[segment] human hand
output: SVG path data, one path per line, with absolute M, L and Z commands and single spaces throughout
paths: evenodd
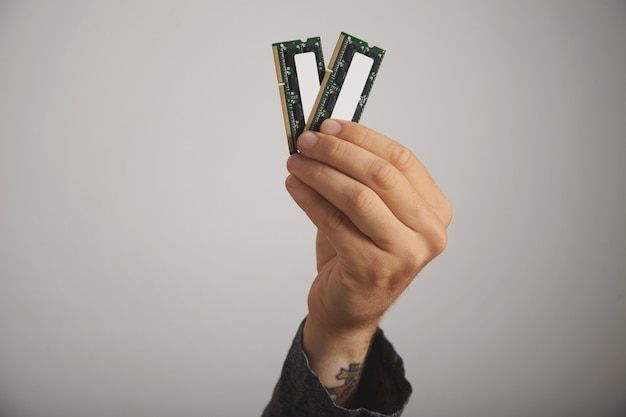
M 291 175 L 286 179 L 286 188 L 294 200 L 305 212 L 318 229 L 316 250 L 318 274 L 313 283 L 308 298 L 309 315 L 305 324 L 303 345 L 311 366 L 327 387 L 333 387 L 342 369 L 347 370 L 350 363 L 360 367 L 380 319 L 426 264 L 443 251 L 447 241 L 446 229 L 452 218 L 451 206 L 421 162 L 404 146 L 362 125 L 348 121 L 328 120 L 321 125 L 321 132 L 304 132 L 297 141 L 300 154 L 292 155 L 286 164 Z M 356 386 L 355 378 L 343 381 Z

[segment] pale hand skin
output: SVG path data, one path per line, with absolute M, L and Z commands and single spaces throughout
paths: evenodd
M 349 401 L 357 386 L 359 378 L 345 377 L 363 364 L 372 338 L 383 315 L 429 261 L 442 252 L 447 244 L 446 229 L 452 218 L 451 206 L 428 172 L 416 156 L 405 147 L 385 136 L 357 123 L 338 120 L 326 120 L 321 127 L 321 132 L 304 132 L 298 139 L 299 154 L 292 155 L 286 164 L 290 175 L 286 181 L 286 187 L 291 196 L 318 228 L 316 247 L 318 274 L 312 285 L 308 298 L 308 314 L 303 333 L 303 346 L 311 367 L 339 405 L 350 406 Z

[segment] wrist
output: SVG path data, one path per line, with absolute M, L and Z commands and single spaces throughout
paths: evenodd
M 308 316 L 303 331 L 303 349 L 308 359 L 310 368 L 318 377 L 336 403 L 343 406 L 348 406 L 351 398 L 356 391 L 372 339 L 378 326 L 365 326 L 354 329 L 334 329 L 320 321 L 314 316 Z

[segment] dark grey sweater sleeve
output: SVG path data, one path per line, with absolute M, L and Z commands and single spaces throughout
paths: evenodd
M 373 339 L 352 409 L 347 409 L 335 404 L 319 379 L 311 370 L 302 347 L 303 322 L 300 326 L 285 360 L 280 377 L 269 403 L 263 412 L 262 417 L 306 417 L 310 416 L 341 417 L 365 417 L 400 416 L 412 392 L 411 384 L 406 380 L 403 363 L 391 344 L 384 336 L 383 332 L 379 329 Z

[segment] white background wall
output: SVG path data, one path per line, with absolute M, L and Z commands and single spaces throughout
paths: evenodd
M 0 1 L 0 411 L 8 417 L 258 416 L 269 398 L 293 334 L 306 312 L 305 298 L 314 273 L 313 228 L 283 189 L 287 153 L 271 48 L 273 42 L 321 35 L 328 60 L 340 31 L 345 31 L 388 50 L 362 122 L 404 143 L 418 154 L 451 200 L 455 210 L 447 251 L 427 268 L 386 316 L 382 327 L 403 357 L 415 391 L 405 416 L 485 417 L 624 416 L 626 403 L 626 2 L 511 2 L 319 1 L 194 2 L 190 1 L 24 2 Z

